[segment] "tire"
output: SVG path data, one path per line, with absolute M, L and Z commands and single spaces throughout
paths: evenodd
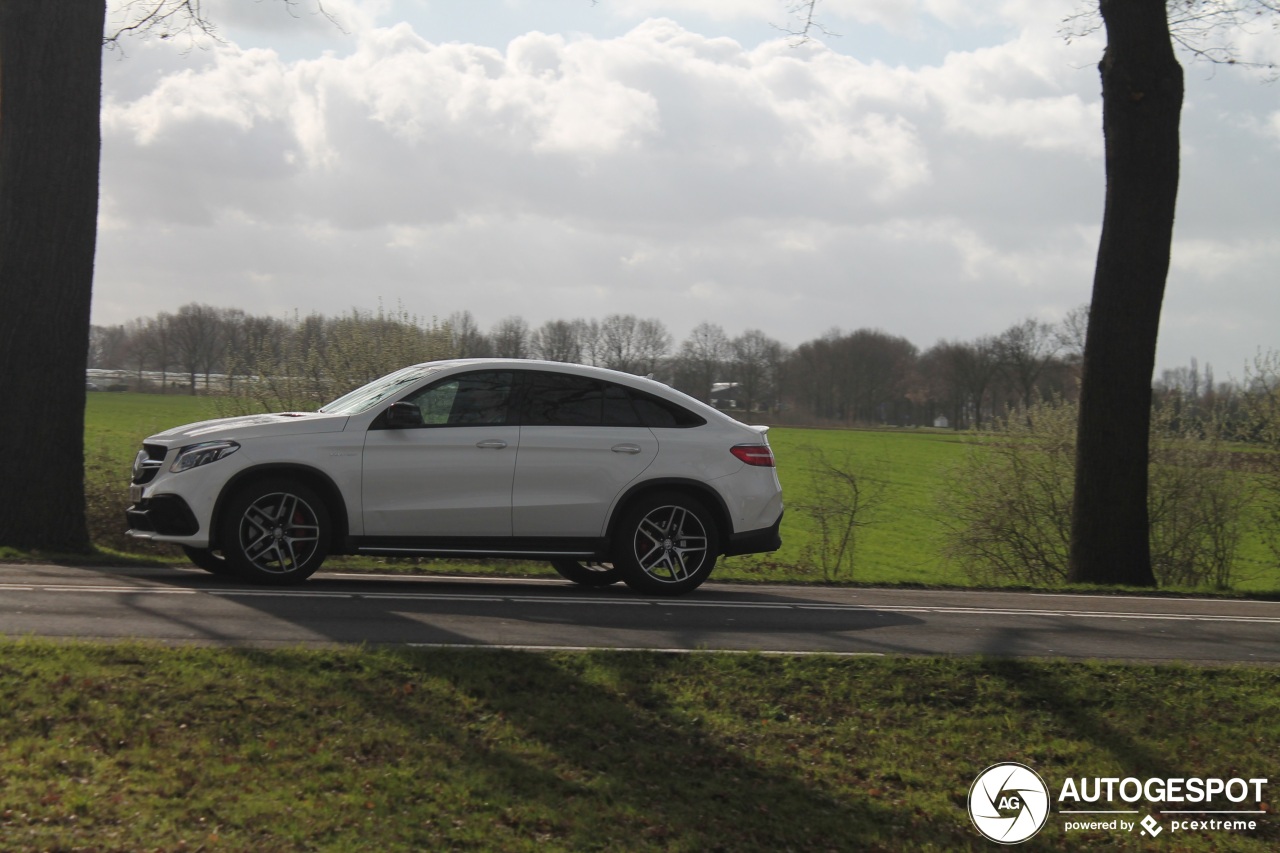
M 227 576 L 233 574 L 232 568 L 228 564 L 221 552 L 210 549 L 195 548 L 187 546 L 181 546 L 186 557 L 196 566 L 212 574 L 220 576 Z
M 323 501 L 314 491 L 302 484 L 287 478 L 256 482 L 236 493 L 227 505 L 222 517 L 219 540 L 228 564 L 237 576 L 253 582 L 278 585 L 302 582 L 317 570 L 326 558 L 332 529 L 328 510 Z
M 579 561 L 568 559 L 557 559 L 550 561 L 553 568 L 564 578 L 576 584 L 591 587 L 601 587 L 613 584 L 622 579 L 621 571 L 612 564 L 606 563 Z
M 713 514 L 698 500 L 680 493 L 656 493 L 641 498 L 627 508 L 618 525 L 613 546 L 616 566 L 626 584 L 637 592 L 656 595 L 680 595 L 699 587 L 710 574 L 716 562 L 719 532 Z

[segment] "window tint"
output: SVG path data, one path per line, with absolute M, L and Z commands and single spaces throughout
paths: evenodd
M 702 417 L 668 401 L 634 390 L 630 389 L 636 411 L 644 426 L 652 428 L 678 428 L 699 426 L 707 422 Z
M 523 423 L 531 426 L 554 425 L 568 426 L 573 425 L 598 426 L 602 423 L 603 385 L 599 380 L 563 374 L 539 373 L 529 373 L 527 378 Z
M 503 425 L 509 422 L 509 405 L 512 388 L 512 372 L 486 371 L 449 378 L 405 399 L 420 408 L 425 426 Z
M 603 415 L 603 425 L 608 426 L 641 426 L 642 422 L 637 414 L 630 395 L 627 389 L 617 385 L 606 384 Z

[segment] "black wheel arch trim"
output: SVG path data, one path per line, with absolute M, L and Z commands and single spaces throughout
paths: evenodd
M 632 484 L 615 504 L 606 532 L 607 539 L 612 542 L 619 521 L 632 501 L 646 493 L 660 491 L 680 491 L 690 493 L 704 502 L 712 512 L 719 534 L 715 550 L 716 555 L 723 554 L 728 546 L 734 528 L 728 507 L 723 498 L 717 491 L 706 484 L 697 480 L 675 477 L 667 477 L 646 480 Z
M 235 492 L 248 482 L 282 476 L 300 478 L 304 484 L 315 490 L 325 502 L 333 529 L 330 536 L 328 555 L 346 553 L 342 546 L 348 539 L 349 522 L 347 506 L 341 490 L 329 475 L 314 467 L 295 463 L 268 463 L 241 470 L 225 483 L 215 503 L 211 519 L 210 548 L 221 547 L 215 540 L 225 506 Z

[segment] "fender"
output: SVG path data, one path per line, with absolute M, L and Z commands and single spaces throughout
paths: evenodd
M 345 545 L 349 530 L 348 509 L 340 489 L 329 475 L 314 467 L 295 463 L 267 463 L 249 468 L 239 472 L 226 483 L 217 498 L 211 518 L 210 548 L 218 547 L 215 538 L 221 525 L 221 516 L 226 502 L 239 487 L 248 481 L 282 475 L 297 477 L 317 490 L 325 500 L 335 527 L 332 532 L 329 553 L 334 554 L 346 553 Z
M 717 542 L 717 553 L 723 554 L 734 531 L 731 516 L 726 503 L 719 493 L 705 483 L 689 479 L 673 477 L 666 477 L 647 480 L 632 484 L 615 502 L 611 510 L 606 531 L 606 539 L 612 541 L 617 521 L 625 507 L 640 494 L 651 491 L 672 490 L 690 493 L 703 500 L 715 516 L 715 520 L 721 531 L 721 541 Z

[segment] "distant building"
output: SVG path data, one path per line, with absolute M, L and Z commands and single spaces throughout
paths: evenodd
M 712 383 L 709 400 L 710 404 L 718 409 L 727 410 L 738 408 L 737 399 L 738 383 L 726 382 Z

